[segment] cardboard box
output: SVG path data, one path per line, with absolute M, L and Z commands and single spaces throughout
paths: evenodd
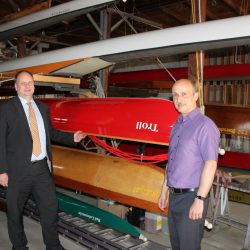
M 228 199 L 231 201 L 242 203 L 244 203 L 250 205 L 250 193 L 243 192 L 235 190 L 233 190 L 229 189 L 228 192 Z
M 114 202 L 98 198 L 97 203 L 98 208 L 99 208 L 114 214 L 117 216 L 122 218 L 123 219 L 125 218 L 128 208 L 126 206 L 119 204 L 114 203 Z

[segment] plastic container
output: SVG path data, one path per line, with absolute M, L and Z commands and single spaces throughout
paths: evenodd
M 152 213 L 148 212 L 147 212 L 145 214 L 145 230 L 149 232 L 154 232 L 161 231 L 162 227 L 162 216 Z

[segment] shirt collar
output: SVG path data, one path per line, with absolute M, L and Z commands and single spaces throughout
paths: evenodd
M 28 103 L 27 100 L 26 100 L 20 96 L 17 97 L 20 99 L 20 100 L 23 106 L 24 105 Z M 33 99 L 29 102 L 33 103 L 34 101 L 34 99 Z
M 200 112 L 198 108 L 197 107 L 192 111 L 186 116 L 184 118 L 182 114 L 178 117 L 178 123 L 180 123 L 195 119 L 195 118 Z

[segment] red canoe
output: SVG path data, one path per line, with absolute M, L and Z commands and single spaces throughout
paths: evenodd
M 178 114 L 172 102 L 167 100 L 151 98 L 148 99 L 142 98 L 65 98 L 61 99 L 42 99 L 42 101 L 47 103 L 49 107 L 52 122 L 54 127 L 61 130 L 70 131 L 75 131 L 80 130 L 89 135 L 95 135 L 105 137 L 116 138 L 135 141 L 148 142 L 154 144 L 168 145 L 170 136 L 171 129 L 177 118 Z

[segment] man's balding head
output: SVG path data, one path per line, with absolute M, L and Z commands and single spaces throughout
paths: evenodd
M 177 81 L 173 85 L 172 89 L 173 97 L 174 104 L 177 110 L 184 116 L 185 116 L 195 109 L 197 105 L 196 106 L 196 102 L 198 98 L 198 94 L 196 90 L 195 85 L 188 79 L 181 79 Z

